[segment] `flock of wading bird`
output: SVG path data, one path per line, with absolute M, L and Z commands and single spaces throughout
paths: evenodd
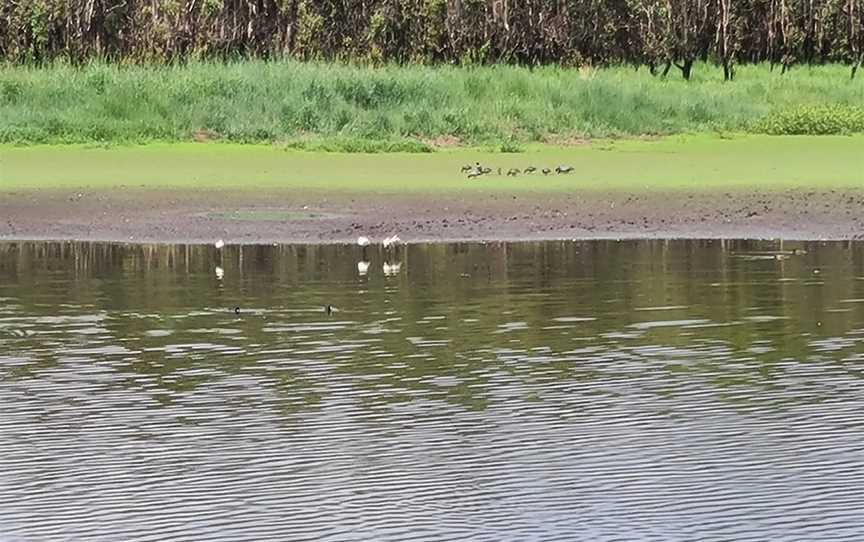
M 477 162 L 473 165 L 466 165 L 461 168 L 461 173 L 466 173 L 468 179 L 476 179 L 484 175 L 492 174 L 493 168 L 484 166 L 479 162 Z M 574 167 L 567 165 L 560 165 L 553 169 L 546 167 L 538 171 L 544 175 L 548 175 L 553 173 L 558 174 L 568 174 L 574 172 Z M 530 175 L 535 173 L 539 170 L 534 166 L 529 166 L 523 170 L 518 168 L 510 168 L 505 174 L 510 177 L 515 177 L 522 174 Z M 503 175 L 503 168 L 497 168 L 497 175 Z

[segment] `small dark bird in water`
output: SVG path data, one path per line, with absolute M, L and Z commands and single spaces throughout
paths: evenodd
M 465 165 L 461 167 L 461 172 L 464 173 L 470 172 L 473 168 L 473 166 L 469 165 Z
M 520 170 L 516 168 L 512 168 L 507 172 L 507 176 L 517 176 L 520 172 Z
M 326 305 L 324 309 L 325 309 L 326 314 L 330 315 L 333 311 L 333 308 L 330 304 Z
M 524 173 L 529 174 L 536 172 L 536 167 L 532 166 L 530 166 L 524 170 Z
M 550 174 L 552 170 L 549 168 L 544 168 L 543 167 L 542 172 L 544 175 L 548 175 Z
M 238 306 L 236 306 L 233 311 L 234 311 L 235 315 L 239 315 L 240 313 L 240 307 Z
M 575 169 L 571 166 L 564 166 L 562 165 L 555 168 L 556 173 L 561 174 L 566 174 L 571 173 Z

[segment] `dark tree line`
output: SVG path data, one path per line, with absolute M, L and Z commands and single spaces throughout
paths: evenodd
M 721 65 L 728 80 L 734 77 L 736 63 L 767 61 L 784 71 L 798 63 L 844 62 L 852 66 L 852 77 L 864 59 L 864 0 L 0 0 L 0 56 L 12 62 L 40 62 L 61 58 L 77 63 L 92 58 L 175 61 L 191 58 L 277 57 L 336 59 L 381 62 L 500 62 L 534 64 L 550 63 L 603 65 L 624 62 L 647 67 L 654 73 L 667 74 L 673 67 L 688 79 L 696 61 L 711 61 Z

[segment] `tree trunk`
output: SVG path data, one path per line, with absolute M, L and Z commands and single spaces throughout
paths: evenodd
M 692 67 L 694 62 L 692 59 L 684 59 L 682 64 L 675 64 L 681 70 L 683 78 L 688 81 L 690 80 L 692 71 Z
M 728 60 L 724 60 L 723 66 L 724 74 L 724 81 L 730 81 L 734 80 L 735 73 L 734 66 L 732 62 Z
M 662 72 L 661 77 L 665 78 L 670 70 L 672 66 L 672 61 L 667 61 L 665 66 Z

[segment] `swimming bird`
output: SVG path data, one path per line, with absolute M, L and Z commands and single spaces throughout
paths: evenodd
M 473 166 L 469 165 L 465 165 L 461 167 L 461 172 L 464 173 L 470 172 L 473 168 Z
M 222 280 L 224 276 L 224 270 L 221 266 L 216 266 L 215 269 L 215 273 L 218 280 Z
M 543 167 L 542 172 L 544 175 L 548 175 L 550 174 L 552 170 L 549 168 L 544 168 Z
M 368 273 L 368 269 L 370 265 L 370 262 L 366 261 L 360 261 L 358 262 L 357 263 L 357 269 L 358 273 L 360 276 L 364 276 Z
M 324 312 L 325 310 L 326 314 L 330 315 L 333 311 L 334 310 L 332 306 L 328 304 L 324 308 Z
M 225 244 L 223 240 L 222 239 L 218 239 L 214 244 L 215 248 L 217 249 L 221 249 L 223 248 Z
M 361 236 L 357 238 L 357 245 L 361 247 L 365 247 L 369 245 L 370 243 L 369 237 Z
M 402 240 L 398 237 L 399 236 L 395 234 L 390 237 L 385 238 L 382 243 L 385 249 L 391 247 L 389 246 L 394 246 L 400 242 Z
M 235 316 L 240 314 L 240 307 L 238 306 L 237 305 L 234 309 Z
M 512 168 L 507 172 L 507 176 L 517 176 L 520 172 L 520 170 L 516 168 Z
M 575 169 L 571 166 L 562 165 L 557 167 L 556 168 L 555 170 L 557 174 L 566 174 L 571 173 Z
M 530 166 L 524 170 L 524 173 L 529 174 L 536 172 L 536 167 L 532 166 Z

